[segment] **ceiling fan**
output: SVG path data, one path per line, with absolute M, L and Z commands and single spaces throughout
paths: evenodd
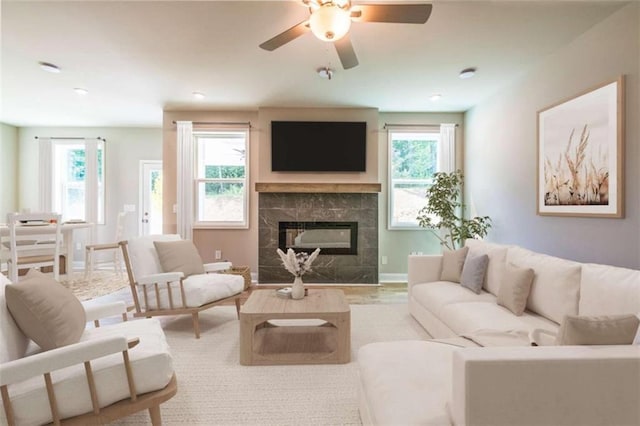
M 309 8 L 310 15 L 309 19 L 299 23 L 263 43 L 259 47 L 268 51 L 272 51 L 297 38 L 311 31 L 319 39 L 328 42 L 333 42 L 344 69 L 349 69 L 358 65 L 358 60 L 348 34 L 352 22 L 406 23 L 417 24 L 424 24 L 430 16 L 432 8 L 432 4 L 356 4 L 352 5 L 350 0 L 302 0 L 303 4 Z

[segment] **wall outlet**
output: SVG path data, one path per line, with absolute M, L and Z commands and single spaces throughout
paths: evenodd
M 215 260 L 221 260 L 222 258 L 222 254 L 221 250 L 215 250 Z
M 177 213 L 177 204 L 173 204 L 173 205 L 172 209 L 173 213 Z
M 386 265 L 388 263 L 388 259 L 387 256 L 382 256 L 381 259 L 381 263 L 382 265 Z

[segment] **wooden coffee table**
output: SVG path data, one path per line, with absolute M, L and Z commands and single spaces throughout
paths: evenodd
M 245 365 L 319 364 L 330 363 L 348 363 L 350 359 L 350 309 L 342 290 L 330 289 L 310 289 L 307 296 L 300 300 L 286 299 L 277 296 L 274 289 L 268 290 L 254 290 L 242 307 L 240 313 L 240 364 Z M 321 325 L 296 325 L 294 321 L 286 321 L 287 325 L 276 325 L 269 320 L 324 320 Z

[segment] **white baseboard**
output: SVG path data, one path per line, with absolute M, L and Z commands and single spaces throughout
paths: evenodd
M 406 273 L 380 273 L 379 276 L 379 282 L 382 283 L 392 283 L 407 282 L 408 278 L 408 274 Z

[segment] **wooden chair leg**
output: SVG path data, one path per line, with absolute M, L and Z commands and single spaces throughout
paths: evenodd
M 161 417 L 160 408 L 159 404 L 155 406 L 148 409 L 151 420 L 152 425 L 155 426 L 161 426 L 162 422 Z
M 240 319 L 240 315 L 239 317 L 240 311 L 240 299 L 239 297 L 235 299 L 235 302 L 237 314 L 237 318 Z
M 200 334 L 199 321 L 198 314 L 199 313 L 196 312 L 192 313 L 193 325 L 195 336 L 198 340 L 200 338 Z

